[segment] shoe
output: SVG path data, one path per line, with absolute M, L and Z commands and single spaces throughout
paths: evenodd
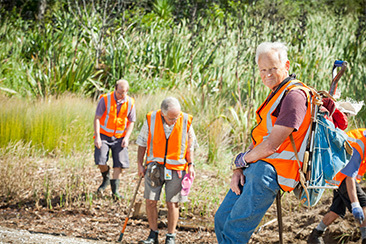
M 137 243 L 142 244 L 157 244 L 159 243 L 158 238 L 158 233 L 159 233 L 157 229 L 156 231 L 150 230 L 150 233 L 147 239 L 145 240 L 140 241 Z
M 176 234 L 168 234 L 170 233 L 166 234 L 166 239 L 165 244 L 175 244 L 175 238 Z
M 110 180 L 110 181 L 112 192 L 112 197 L 115 201 L 119 200 L 123 200 L 123 197 L 118 193 L 120 181 L 119 179 L 114 179 Z
M 97 190 L 97 194 L 101 196 L 103 196 L 103 192 L 110 184 L 110 176 L 109 171 L 110 173 L 110 168 L 108 165 L 108 170 L 104 172 L 101 173 L 103 178 L 103 182 L 102 183 Z
M 324 244 L 324 239 L 323 241 L 322 235 L 324 232 L 325 231 L 316 230 L 318 229 L 313 229 L 312 233 L 309 236 L 307 242 L 309 244 Z

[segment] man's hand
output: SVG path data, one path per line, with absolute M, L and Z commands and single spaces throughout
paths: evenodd
M 187 172 L 193 180 L 195 177 L 195 171 L 193 163 L 192 165 L 191 163 L 188 167 L 188 172 Z
M 129 138 L 128 137 L 124 137 L 121 143 L 121 147 L 124 148 L 124 147 L 128 147 L 129 143 Z
M 142 165 L 139 164 L 138 167 L 138 174 L 140 177 L 144 177 L 144 176 L 146 172 L 146 168 Z
M 102 144 L 102 142 L 100 136 L 95 136 L 94 144 L 99 150 L 101 148 Z
M 350 205 L 352 206 L 352 214 L 354 215 L 355 219 L 359 221 L 359 222 L 361 225 L 364 219 L 364 215 L 362 207 L 361 207 L 359 202 L 354 202 Z
M 243 170 L 241 169 L 237 169 L 233 171 L 233 173 L 230 185 L 231 190 L 235 193 L 237 194 L 235 195 L 239 195 L 241 194 L 239 186 L 239 182 L 242 186 L 244 185 L 244 181 L 245 179 L 243 174 Z

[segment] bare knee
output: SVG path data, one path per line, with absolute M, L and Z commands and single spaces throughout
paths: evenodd
M 153 200 L 146 199 L 146 208 L 156 208 L 157 206 L 157 201 Z
M 167 202 L 167 204 L 168 210 L 177 209 L 178 207 L 178 203 Z

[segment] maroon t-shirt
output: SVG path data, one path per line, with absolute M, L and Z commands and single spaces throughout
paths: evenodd
M 277 108 L 274 112 L 273 115 L 277 117 L 275 124 L 292 128 L 297 131 L 301 125 L 305 117 L 307 109 L 307 99 L 305 93 L 301 90 L 290 90 L 286 96 L 282 100 Z

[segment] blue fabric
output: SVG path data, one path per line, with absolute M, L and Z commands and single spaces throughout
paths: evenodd
M 326 181 L 330 182 L 340 170 L 344 168 L 351 158 L 351 155 L 347 153 L 344 147 L 344 143 L 348 143 L 346 139 L 347 135 L 342 130 L 335 128 L 334 124 L 325 118 L 323 113 L 318 113 L 317 120 L 317 124 L 314 136 L 314 147 L 311 166 L 311 177 L 309 181 L 309 186 L 317 187 L 322 186 L 322 187 L 328 185 Z M 315 188 L 317 189 L 308 189 L 310 201 L 303 190 L 299 200 L 305 200 L 304 205 L 307 206 L 315 206 L 320 199 L 325 189 Z
M 277 182 L 277 174 L 273 166 L 261 160 L 252 164 L 243 171 L 245 178 L 245 182 L 244 187 L 241 188 L 242 193 L 238 196 L 230 189 L 215 215 L 215 232 L 219 243 L 247 243 L 255 229 L 259 224 L 267 210 L 272 204 L 280 188 Z
M 361 157 L 358 151 L 354 148 L 353 150 L 353 154 L 349 162 L 341 171 L 344 174 L 350 177 L 354 178 L 358 175 L 357 174 L 360 166 L 361 160 L 362 162 Z
M 356 207 L 352 209 L 352 213 L 356 220 L 357 220 L 361 223 L 363 222 L 364 218 L 363 209 L 360 207 Z

